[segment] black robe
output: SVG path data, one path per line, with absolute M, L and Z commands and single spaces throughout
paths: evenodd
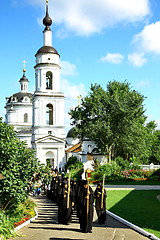
M 103 203 L 101 207 L 102 195 L 102 187 L 99 188 L 97 187 L 94 193 L 95 199 L 95 206 L 98 218 L 98 223 L 100 224 L 104 224 L 106 220 L 106 200 L 107 194 L 106 196 L 106 191 L 104 188 Z
M 82 206 L 82 189 L 83 185 L 82 187 L 82 181 L 80 180 L 77 184 L 76 189 L 75 202 L 76 206 L 77 216 L 79 219 L 79 223 L 80 221 L 80 215 L 82 211 L 81 212 Z
M 94 209 L 93 210 L 94 194 L 92 189 L 89 185 L 89 195 L 88 193 L 89 199 L 87 199 L 87 188 L 83 188 L 82 193 L 81 205 L 80 214 L 80 229 L 83 230 L 81 231 L 86 233 L 88 232 L 92 232 L 93 213 Z
M 58 208 L 58 223 L 61 224 L 69 224 L 71 222 L 71 218 L 72 208 L 71 206 L 72 202 L 72 189 L 70 192 L 69 208 L 67 208 L 67 202 L 68 188 L 62 187 L 63 188 L 59 189 L 58 196 L 58 203 L 59 201 Z

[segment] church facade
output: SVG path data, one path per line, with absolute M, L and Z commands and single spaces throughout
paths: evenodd
M 60 90 L 60 56 L 56 49 L 52 45 L 52 32 L 50 27 L 52 24 L 52 20 L 49 16 L 48 9 L 48 2 L 46 5 L 46 15 L 43 20 L 44 27 L 43 36 L 43 45 L 37 52 L 35 56 L 36 57 L 35 74 L 35 90 L 33 94 L 28 92 L 28 84 L 29 82 L 26 76 L 26 71 L 24 68 L 22 77 L 20 80 L 20 91 L 7 98 L 5 107 L 6 109 L 5 122 L 10 125 L 13 125 L 18 137 L 28 145 L 28 147 L 35 149 L 36 155 L 40 162 L 45 164 L 49 162 L 54 169 L 55 167 L 62 168 L 65 163 L 65 148 L 64 119 L 64 94 Z
M 43 46 L 39 49 L 35 55 L 36 59 L 36 65 L 34 66 L 35 72 L 35 89 L 34 93 L 28 92 L 28 87 L 29 81 L 26 76 L 26 71 L 24 67 L 23 74 L 19 81 L 20 83 L 20 91 L 7 98 L 5 107 L 6 109 L 5 122 L 8 124 L 13 126 L 18 138 L 26 143 L 29 148 L 33 148 L 39 161 L 44 164 L 50 164 L 54 168 L 62 170 L 70 156 L 76 156 L 84 165 L 84 170 L 88 168 L 92 169 L 92 164 L 95 159 L 97 159 L 101 162 L 105 157 L 98 153 L 95 143 L 87 139 L 81 142 L 73 137 L 73 128 L 70 129 L 66 137 L 65 133 L 64 118 L 64 95 L 60 90 L 60 56 L 57 50 L 52 45 L 52 32 L 51 30 L 52 20 L 49 16 L 48 9 L 48 1 L 46 1 L 46 15 L 43 20 L 44 27 L 43 34 Z

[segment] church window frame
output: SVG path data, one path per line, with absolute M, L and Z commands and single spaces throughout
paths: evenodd
M 49 72 L 46 72 L 46 89 L 48 89 L 49 90 L 53 88 L 53 75 L 51 71 L 47 71 Z
M 53 105 L 49 103 L 49 104 L 46 105 L 46 124 L 49 125 L 53 125 Z
M 24 122 L 27 123 L 28 121 L 28 114 L 26 112 L 24 115 Z

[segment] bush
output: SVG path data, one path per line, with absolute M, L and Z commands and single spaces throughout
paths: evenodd
M 105 180 L 108 181 L 114 181 L 119 180 L 121 169 L 121 167 L 115 162 L 111 163 L 113 164 L 108 164 L 100 165 L 97 170 L 93 173 L 92 174 L 92 179 L 91 179 L 92 181 L 99 180 L 101 181 L 103 178 L 104 173 L 105 175 Z
M 0 121 L 0 172 L 4 177 L 4 179 L 0 180 L 0 207 L 4 210 L 16 208 L 19 203 L 24 201 L 27 197 L 27 190 L 30 181 L 34 173 L 37 170 L 38 162 L 35 156 L 35 152 L 31 149 L 27 148 L 26 144 L 18 139 L 15 132 L 12 127 Z
M 74 169 L 79 169 L 83 168 L 83 163 L 78 161 L 79 162 L 76 162 L 68 167 L 69 170 Z
M 149 178 L 153 173 L 153 171 L 147 171 L 149 170 L 145 171 L 147 170 L 137 169 L 139 170 L 127 170 L 121 171 L 122 176 L 124 180 L 130 180 L 138 178 L 143 178 L 141 179 L 145 178 Z
M 14 227 L 13 220 L 12 222 L 8 216 L 6 216 L 5 212 L 1 210 L 0 213 L 0 239 L 6 239 L 10 237 L 12 237 L 16 234 L 13 231 Z
M 155 181 L 160 180 L 159 176 L 153 175 L 149 177 L 149 180 Z
M 66 168 L 68 169 L 70 173 L 70 177 L 73 179 L 75 179 L 80 180 L 83 172 L 84 171 L 84 167 L 82 162 L 80 162 L 76 156 L 73 156 L 69 158 L 67 164 L 66 163 Z
M 68 160 L 66 164 L 66 168 L 69 169 L 71 165 L 75 165 L 78 161 L 79 162 L 78 158 L 75 156 L 71 156 Z
M 12 237 L 16 235 L 14 231 L 14 226 L 16 226 L 16 222 L 18 226 L 19 224 L 17 223 L 21 222 L 22 219 L 26 220 L 35 216 L 35 212 L 34 209 L 36 205 L 31 199 L 28 199 L 24 202 L 19 204 L 16 208 L 9 210 L 6 211 L 0 210 L 0 239 L 6 239 L 10 237 Z
M 116 159 L 115 157 L 115 162 L 118 163 L 116 164 L 120 166 L 122 170 L 130 169 L 130 161 L 129 163 L 126 159 L 125 161 L 122 157 L 117 157 Z
M 133 164 L 131 164 L 128 162 L 127 162 L 120 157 L 118 157 L 115 162 L 114 162 L 98 166 L 96 170 L 92 173 L 92 181 L 101 181 L 103 177 L 104 173 L 105 175 L 105 180 L 108 181 L 130 180 L 137 179 L 153 179 L 155 180 L 159 178 L 160 180 L 160 169 L 156 170 L 158 171 L 149 170 L 145 170 L 141 169 L 141 167 L 136 164 L 136 162 L 135 160 Z
M 76 179 L 77 181 L 80 180 L 83 172 L 83 168 L 79 168 L 81 169 L 71 169 L 70 171 L 70 175 L 71 179 Z
M 160 180 L 160 168 L 156 170 L 155 170 L 152 175 L 153 176 L 158 176 Z

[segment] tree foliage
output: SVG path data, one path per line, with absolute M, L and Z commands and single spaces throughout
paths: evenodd
M 96 143 L 100 151 L 107 156 L 109 161 L 110 161 L 119 155 L 125 159 L 129 159 L 134 156 L 141 158 L 148 158 L 150 154 L 151 148 L 151 137 L 153 129 L 145 126 L 146 119 L 144 105 L 144 101 L 145 97 L 141 94 L 131 88 L 129 83 L 125 82 L 112 81 L 108 83 L 106 90 L 104 90 L 101 86 L 96 84 L 91 86 L 89 94 L 84 98 L 82 99 L 81 104 L 74 109 L 71 110 L 69 114 L 71 115 L 72 123 L 76 127 L 78 136 L 82 141 L 84 138 L 88 138 Z M 151 124 L 153 128 L 154 123 Z
M 37 168 L 37 159 L 35 158 L 35 154 L 32 149 L 27 148 L 25 143 L 20 141 L 16 136 L 16 134 L 12 127 L 0 121 L 0 173 L 4 176 L 4 180 L 0 180 L 0 206 L 5 210 L 13 208 L 17 206 L 17 204 L 25 200 L 27 196 L 27 191 L 28 185 L 30 180 Z
M 149 157 L 149 163 L 160 164 L 160 130 L 154 129 L 154 131 L 152 133 L 152 137 L 150 145 L 151 145 L 151 153 Z
M 66 166 L 66 170 L 69 170 L 70 174 L 70 177 L 73 179 L 77 179 L 77 180 L 81 179 L 83 171 L 84 171 L 84 167 L 82 162 L 80 162 L 76 156 L 71 156 L 68 160 Z
M 77 157 L 76 156 L 73 156 L 69 157 L 69 158 L 66 164 L 66 169 L 70 170 L 73 169 L 78 169 L 83 168 L 83 163 L 79 161 Z

